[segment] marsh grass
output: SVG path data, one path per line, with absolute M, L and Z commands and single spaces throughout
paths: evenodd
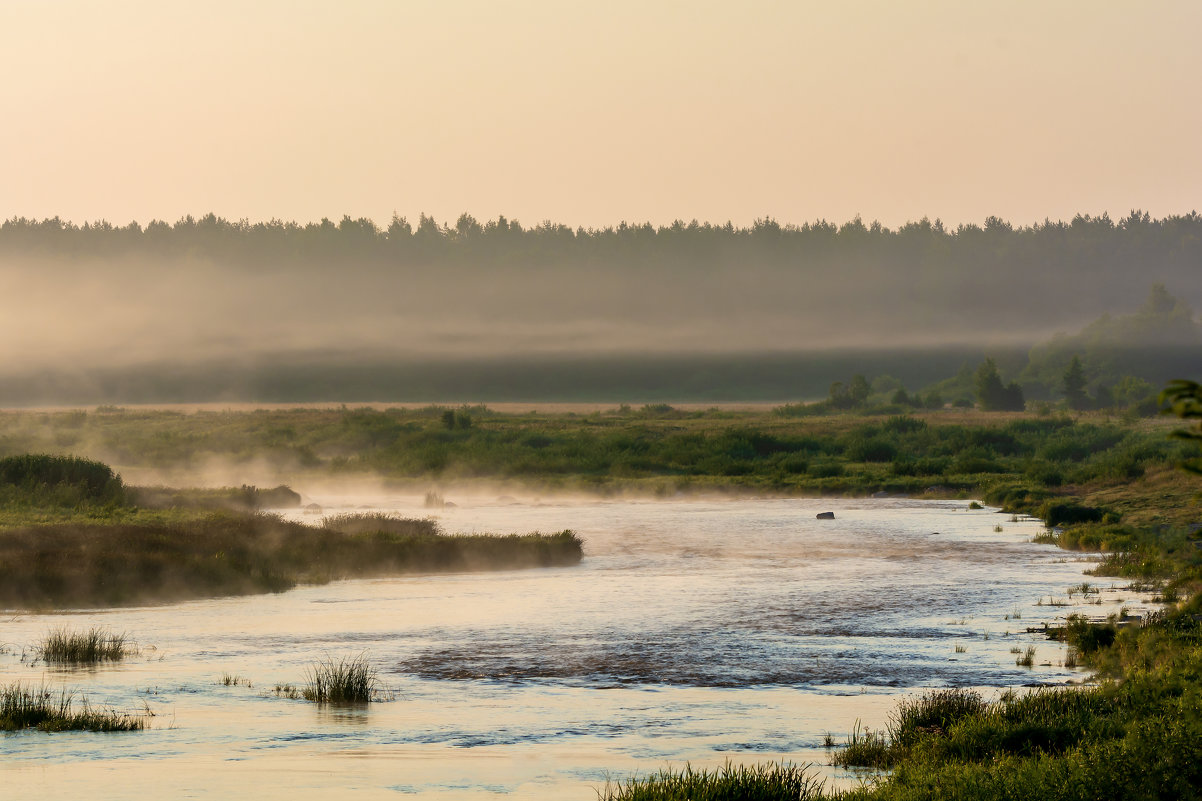
M 124 713 L 108 708 L 93 707 L 85 699 L 81 701 L 80 708 L 76 708 L 74 692 L 63 690 L 57 694 L 45 687 L 33 687 L 17 682 L 0 688 L 0 730 L 13 731 L 32 728 L 42 731 L 51 732 L 79 730 L 97 732 L 131 731 L 145 728 L 146 716 Z
M 351 535 L 374 533 L 383 533 L 402 536 L 435 535 L 440 533 L 436 522 L 430 519 L 420 519 L 404 518 L 383 513 L 346 513 L 336 515 L 324 516 L 321 527 Z
M 446 535 L 428 521 L 391 522 L 395 530 L 380 530 L 379 520 L 364 524 L 373 530 L 352 534 L 328 528 L 311 527 L 267 514 L 206 513 L 192 516 L 169 516 L 144 523 L 84 520 L 0 529 L 0 608 L 12 609 L 117 606 L 284 591 L 302 583 L 324 583 L 338 579 L 422 573 L 503 570 L 576 565 L 583 556 L 583 542 L 570 531 L 516 535 Z
M 914 744 L 920 737 L 945 733 L 961 720 L 984 713 L 988 706 L 979 693 L 971 690 L 953 688 L 929 691 L 917 697 L 901 699 L 888 721 L 887 727 L 890 743 L 901 748 L 907 748 Z
M 364 704 L 376 699 L 380 691 L 376 670 L 366 659 L 366 653 L 357 656 L 336 658 L 328 655 L 307 668 L 306 683 L 300 695 L 306 700 L 320 704 Z
M 847 738 L 846 744 L 833 754 L 831 760 L 833 765 L 844 767 L 857 767 L 883 770 L 889 768 L 893 761 L 895 755 L 884 732 L 875 732 L 865 727 L 857 720 Z
M 244 686 L 252 689 L 253 685 L 250 680 L 237 674 L 223 673 L 220 683 L 225 686 Z
M 1016 665 L 1023 667 L 1033 667 L 1036 653 L 1036 648 L 1030 645 L 1016 660 Z
M 634 777 L 618 783 L 607 782 L 603 790 L 598 791 L 598 801 L 743 801 L 806 801 L 823 797 L 823 782 L 810 774 L 808 766 L 799 766 L 786 763 L 745 766 L 728 764 L 712 771 L 693 769 L 690 764 L 680 771 L 664 770 L 646 777 Z
M 96 664 L 107 661 L 119 661 L 128 656 L 136 653 L 136 649 L 128 640 L 124 633 L 117 634 L 101 627 L 94 627 L 85 631 L 72 631 L 65 628 L 51 631 L 37 650 L 42 659 L 49 663 L 70 664 Z

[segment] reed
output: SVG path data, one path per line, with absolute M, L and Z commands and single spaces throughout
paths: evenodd
M 322 527 L 328 529 L 351 535 L 374 533 L 382 533 L 403 536 L 434 535 L 440 533 L 436 522 L 430 519 L 421 519 L 403 518 L 383 513 L 346 513 L 326 516 L 322 518 Z
M 74 705 L 74 692 L 63 690 L 56 694 L 45 686 L 33 687 L 17 682 L 0 688 L 0 730 L 15 731 L 31 728 L 48 732 L 79 730 L 97 732 L 131 731 L 145 729 L 145 717 L 92 706 L 84 699 L 78 709 Z
M 95 664 L 107 661 L 119 661 L 135 652 L 125 634 L 116 634 L 104 628 L 94 627 L 85 631 L 73 631 L 66 629 L 58 629 L 49 633 L 37 651 L 46 662 L 66 664 Z
M 844 767 L 861 767 L 882 770 L 889 768 L 894 761 L 896 752 L 890 747 L 890 743 L 883 732 L 875 732 L 865 727 L 857 720 L 847 738 L 846 744 L 832 755 L 832 764 Z
M 823 782 L 811 775 L 807 766 L 798 766 L 787 763 L 738 766 L 727 764 L 713 771 L 695 770 L 688 763 L 683 770 L 675 771 L 667 769 L 645 777 L 633 777 L 615 784 L 609 782 L 598 794 L 599 801 L 696 801 L 726 799 L 745 801 L 805 801 L 823 798 Z
M 988 706 L 979 693 L 961 688 L 933 690 L 916 697 L 901 700 L 895 709 L 887 726 L 890 742 L 899 747 L 906 748 L 912 745 L 921 737 L 948 731 L 953 725 L 966 718 L 983 713 Z
M 373 700 L 379 689 L 379 684 L 375 668 L 367 661 L 365 653 L 356 656 L 336 658 L 328 656 L 310 666 L 307 672 L 306 685 L 300 693 L 305 700 L 321 704 L 346 704 L 367 703 Z

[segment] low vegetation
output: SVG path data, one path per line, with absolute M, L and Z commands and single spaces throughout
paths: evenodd
M 679 771 L 665 770 L 643 778 L 636 777 L 617 784 L 607 785 L 599 795 L 600 801 L 776 801 L 783 799 L 798 801 L 822 798 L 822 782 L 815 779 L 805 767 L 786 764 L 778 765 L 734 766 L 729 763 L 715 771 L 695 770 L 688 766 Z
M 117 634 L 99 627 L 94 627 L 82 632 L 60 629 L 49 633 L 38 650 L 39 655 L 45 662 L 77 665 L 97 664 L 108 661 L 120 661 L 135 650 L 124 634 Z
M 446 535 L 423 520 L 411 528 L 423 533 L 393 533 L 387 530 L 363 530 L 353 534 L 327 527 L 312 527 L 263 514 L 208 513 L 166 520 L 122 523 L 84 520 L 0 529 L 0 608 L 51 608 L 113 606 L 165 602 L 196 598 L 284 591 L 300 583 L 324 583 L 339 579 L 412 573 L 510 569 L 575 565 L 582 557 L 582 541 L 572 533 L 508 535 Z
M 18 682 L 0 688 L 0 730 L 9 731 L 32 729 L 49 732 L 80 730 L 96 732 L 130 731 L 143 729 L 146 724 L 145 716 L 128 714 L 105 708 L 92 707 L 85 699 L 77 708 L 73 692 L 63 690 L 57 694 L 44 686 L 31 686 Z
M 1047 635 L 1069 644 L 1064 663 L 1091 667 L 1101 681 L 1096 686 L 1007 692 L 991 702 L 975 691 L 959 689 L 933 690 L 897 705 L 884 731 L 869 731 L 857 722 L 843 747 L 832 752 L 832 764 L 870 770 L 862 786 L 821 796 L 856 801 L 918 801 L 928 799 L 1008 800 L 1018 798 L 1061 799 L 1202 799 L 1202 552 L 1195 527 L 1163 522 L 1147 512 L 1154 503 L 1176 506 L 1177 520 L 1198 514 L 1189 497 L 1156 494 L 1156 486 L 1142 472 L 1128 480 L 1126 491 L 1109 491 L 1110 504 L 1083 501 L 1080 485 L 1043 509 L 1060 515 L 1061 526 L 1046 538 L 1062 547 L 1109 551 L 1108 556 L 1092 570 L 1093 575 L 1123 577 L 1142 589 L 1159 589 L 1163 608 L 1137 619 L 1122 612 L 1102 622 L 1075 615 Z M 676 777 L 666 774 L 640 783 L 641 799 L 688 798 L 676 792 Z M 1016 513 L 1050 501 L 1035 497 L 1027 490 L 999 491 L 996 502 Z M 1180 393 L 1195 398 L 1183 418 L 1202 418 L 1202 388 L 1181 382 Z M 756 781 L 757 798 L 794 799 L 797 793 L 767 791 L 768 782 Z M 1014 648 L 1019 666 L 1034 664 L 1035 647 Z M 1097 593 L 1095 586 L 1085 581 L 1069 589 L 1070 595 Z M 766 775 L 779 767 L 759 766 L 748 775 Z M 742 796 L 698 793 L 695 797 L 733 798 Z M 1202 441 L 1202 436 L 1181 436 L 1184 441 Z
M 307 672 L 306 683 L 300 693 L 305 700 L 321 704 L 363 704 L 374 700 L 380 690 L 376 669 L 368 661 L 364 653 L 356 656 L 337 658 L 328 655 L 311 666 Z

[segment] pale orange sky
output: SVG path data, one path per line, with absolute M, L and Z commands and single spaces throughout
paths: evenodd
M 995 214 L 1019 223 L 1141 208 L 1159 216 L 1202 208 L 1202 3 L 1196 2 L 578 2 L 110 2 L 3 0 L 0 11 L 0 215 L 145 222 L 213 212 L 230 218 L 311 220 L 348 214 L 387 223 L 393 212 L 415 219 L 421 210 L 449 222 L 465 210 L 483 220 L 503 214 L 531 225 L 545 219 L 585 226 L 682 218 L 746 224 L 765 214 L 783 221 L 878 219 L 890 226 L 926 215 L 956 224 Z

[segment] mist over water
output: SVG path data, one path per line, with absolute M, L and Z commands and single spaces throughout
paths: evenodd
M 0 657 L 0 680 L 41 680 L 82 689 L 91 701 L 156 712 L 151 731 L 130 735 L 4 734 L 3 779 L 12 786 L 54 797 L 85 790 L 93 797 L 118 797 L 133 781 L 171 795 L 309 798 L 350 787 L 373 796 L 591 798 L 606 777 L 691 761 L 696 767 L 762 759 L 827 762 L 821 739 L 828 730 L 839 739 L 857 721 L 882 726 L 897 694 L 932 686 L 1015 687 L 1035 681 L 1061 683 L 1076 673 L 1060 667 L 1063 646 L 1020 632 L 1073 610 L 1034 604 L 1081 581 L 1084 564 L 1056 548 L 1028 543 L 1040 524 L 966 509 L 966 503 L 897 500 L 561 501 L 536 504 L 454 497 L 459 506 L 439 513 L 447 531 L 490 532 L 574 529 L 585 539 L 586 558 L 574 568 L 351 581 L 272 595 L 93 613 L 9 616 L 3 634 L 11 652 Z M 269 695 L 275 683 L 302 683 L 305 667 L 321 654 L 366 654 L 396 699 L 357 709 L 322 708 Z M 51 627 L 100 623 L 154 647 L 126 663 L 87 671 L 57 671 L 19 659 Z M 370 508 L 422 516 L 417 497 L 316 497 L 329 514 Z M 1011 647 L 1037 647 L 1036 668 L 1017 667 Z M 219 684 L 223 672 L 251 679 L 252 688 Z M 1102 593 L 1110 606 L 1086 608 L 1099 615 L 1118 603 L 1119 593 Z M 813 519 L 824 509 L 837 512 L 834 522 Z

